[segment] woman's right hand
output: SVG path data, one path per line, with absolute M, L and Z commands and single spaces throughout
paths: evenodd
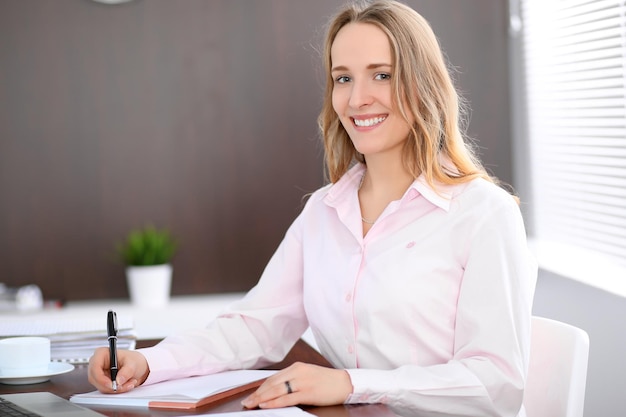
M 101 393 L 120 393 L 129 391 L 141 384 L 147 379 L 149 372 L 149 367 L 147 361 L 143 355 L 137 351 L 123 350 L 118 350 L 117 355 L 118 366 L 119 368 L 116 379 L 117 385 L 117 391 L 112 390 L 112 382 L 110 376 L 110 364 L 109 349 L 104 347 L 96 349 L 89 362 L 88 373 L 88 381 L 98 389 Z

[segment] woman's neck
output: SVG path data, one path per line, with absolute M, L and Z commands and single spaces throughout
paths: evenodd
M 413 182 L 415 178 L 406 170 L 401 162 L 397 161 L 385 161 L 378 158 L 370 158 L 367 161 L 363 179 L 361 186 L 361 190 L 370 193 L 377 198 L 381 198 L 389 202 L 401 198 L 408 188 Z
M 385 163 L 379 158 L 369 158 L 366 164 L 367 168 L 364 172 L 358 192 L 359 203 L 361 211 L 361 217 L 364 237 L 374 225 L 386 207 L 393 201 L 400 200 L 414 179 L 407 170 L 403 169 L 403 164 L 398 161 L 388 161 Z

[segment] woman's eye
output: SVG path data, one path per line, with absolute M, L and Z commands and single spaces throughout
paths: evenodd
M 391 74 L 387 73 L 379 73 L 375 75 L 375 79 L 378 80 L 390 80 L 391 78 Z
M 350 81 L 350 77 L 343 75 L 335 78 L 335 82 L 341 84 L 345 83 Z

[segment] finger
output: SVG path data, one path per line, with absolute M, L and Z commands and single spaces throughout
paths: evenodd
M 120 384 L 118 382 L 118 385 L 116 393 L 120 393 L 127 392 L 135 388 L 138 384 L 138 383 L 137 379 L 133 378 L 132 378 L 125 382 L 126 383 Z
M 267 379 L 257 390 L 242 402 L 242 405 L 248 408 L 254 408 L 258 407 L 263 403 L 267 403 L 275 399 L 286 396 L 293 395 L 294 391 L 293 385 L 290 381 L 291 394 L 289 391 L 285 382 L 286 375 L 281 375 L 277 374 Z M 291 403 L 290 405 L 297 404 L 295 403 Z
M 279 408 L 299 404 L 300 402 L 300 395 L 297 393 L 297 389 L 292 381 L 287 380 L 280 384 L 273 386 L 274 392 L 278 391 L 278 394 L 266 400 L 261 398 L 258 405 L 259 408 Z
M 116 381 L 118 385 L 123 385 L 135 377 L 135 367 L 131 361 L 127 360 L 123 361 L 121 359 L 119 363 L 120 367 L 116 377 Z
M 301 403 L 297 396 L 293 394 L 282 396 L 271 400 L 259 403 L 258 408 L 265 409 L 282 408 L 297 405 Z
M 109 362 L 108 349 L 104 348 L 97 348 L 89 361 L 88 374 L 88 381 L 100 391 L 105 392 L 111 388 L 110 379 Z

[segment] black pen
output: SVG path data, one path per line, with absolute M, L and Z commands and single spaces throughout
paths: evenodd
M 117 357 L 117 349 L 116 345 L 117 339 L 117 320 L 116 313 L 109 309 L 107 319 L 107 326 L 108 338 L 110 354 L 110 375 L 112 382 L 112 389 L 117 392 L 117 385 L 116 378 L 118 370 Z

